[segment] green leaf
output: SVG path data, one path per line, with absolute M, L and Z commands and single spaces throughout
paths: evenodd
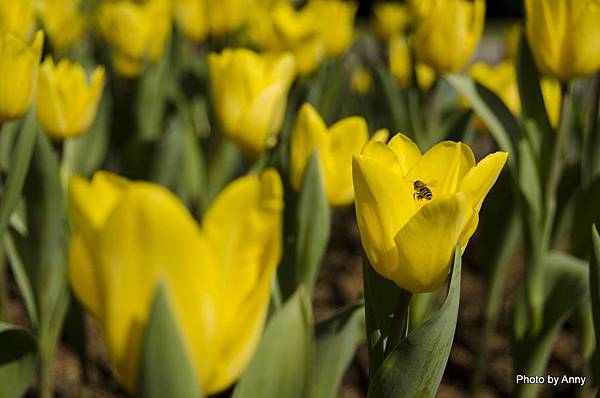
M 281 309 L 271 317 L 256 351 L 248 367 L 243 375 L 234 392 L 234 398 L 305 398 L 310 390 L 312 369 L 314 356 L 313 323 L 310 303 L 310 299 L 304 287 L 300 287 L 296 293 L 285 303 Z
M 313 369 L 310 398 L 335 398 L 344 373 L 353 359 L 357 346 L 364 338 L 364 306 L 360 303 L 345 308 L 324 321 L 317 323 L 316 330 L 316 361 Z
M 89 131 L 74 139 L 65 140 L 64 145 L 62 164 L 64 168 L 75 174 L 90 176 L 99 168 L 104 160 L 108 148 L 109 134 L 111 99 L 109 90 L 105 90 L 100 105 L 96 119 Z
M 318 155 L 315 151 L 310 158 L 306 166 L 300 191 L 297 198 L 295 209 L 291 208 L 286 218 L 286 228 L 292 228 L 293 238 L 293 252 L 288 252 L 279 272 L 282 292 L 284 299 L 290 296 L 302 283 L 307 287 L 309 293 L 313 291 L 320 264 L 328 243 L 330 231 L 330 210 L 323 184 L 323 178 Z
M 199 384 L 185 346 L 182 335 L 171 307 L 166 289 L 162 286 L 157 288 L 148 323 L 145 331 L 141 357 L 137 395 L 143 398 L 161 398 L 165 397 L 196 398 L 202 397 Z
M 544 285 L 543 294 L 543 323 L 537 332 L 533 332 L 531 326 L 527 327 L 529 319 L 526 302 L 522 297 L 518 300 L 519 304 L 515 311 L 515 324 L 520 330 L 516 330 L 513 349 L 515 370 L 516 373 L 532 375 L 544 375 L 553 346 L 564 322 L 585 296 L 588 290 L 588 268 L 585 262 L 563 252 L 550 252 L 543 260 L 542 267 L 544 271 L 542 275 Z M 533 384 L 518 384 L 518 397 L 536 397 L 540 385 Z
M 12 272 L 24 302 L 31 325 L 34 329 L 38 329 L 39 323 L 37 309 L 35 298 L 29 278 L 25 267 L 19 255 L 14 242 L 9 233 L 4 238 L 4 246 Z
M 600 225 L 600 206 L 591 206 L 590 203 L 599 203 L 600 199 L 600 175 L 587 187 L 581 187 L 578 191 L 573 199 L 573 220 L 570 232 L 570 237 L 573 253 L 581 258 L 585 258 L 589 255 L 592 245 L 592 241 L 589 232 L 593 224 Z
M 17 142 L 14 154 L 12 158 L 8 175 L 2 194 L 0 205 L 0 237 L 2 237 L 8 225 L 10 217 L 17 205 L 30 163 L 37 132 L 37 126 L 35 118 L 35 110 L 32 106 L 23 123 L 21 130 L 18 134 Z
M 18 398 L 23 396 L 28 387 L 31 383 L 36 365 L 36 356 L 37 348 L 36 343 L 31 333 L 22 327 L 0 322 L 0 396 L 4 398 Z
M 401 131 L 404 133 L 409 135 L 411 139 L 415 140 L 408 112 L 407 97 L 403 96 L 387 68 L 379 64 L 375 69 L 376 82 L 381 88 L 378 92 L 382 92 L 387 104 L 387 114 L 389 114 L 391 119 L 387 124 L 391 127 L 392 131 Z
M 525 122 L 524 124 L 528 139 L 537 157 L 541 155 L 542 170 L 546 170 L 550 161 L 551 155 L 551 151 L 554 145 L 555 134 L 548 117 L 540 84 L 540 76 L 537 70 L 531 51 L 524 33 L 522 31 L 517 54 L 516 67 L 517 79 L 522 110 L 521 114 Z
M 509 153 L 509 166 L 514 169 L 518 161 L 516 158 L 517 154 L 515 150 L 522 135 L 521 130 L 517 121 L 499 97 L 491 91 L 468 77 L 459 75 L 448 74 L 444 77 L 454 88 L 460 95 L 466 98 L 475 112 L 486 124 L 500 149 Z
M 370 264 L 365 254 L 363 254 L 363 277 L 365 301 L 366 335 L 367 343 L 367 347 L 369 351 L 369 373 L 371 377 L 374 376 L 377 370 L 384 359 L 385 341 L 388 335 L 394 312 L 400 296 L 400 289 L 391 281 L 379 275 Z
M 454 262 L 448 295 L 444 303 L 438 312 L 410 333 L 387 357 L 373 378 L 368 393 L 368 398 L 383 398 L 416 397 L 422 398 L 435 396 L 446 366 L 454 337 L 458 313 L 460 292 L 461 258 L 460 246 L 454 252 Z
M 144 73 L 140 79 L 136 99 L 136 105 L 135 110 L 139 136 L 142 141 L 154 141 L 159 138 L 162 132 L 168 90 L 171 82 L 170 75 L 170 48 L 166 48 L 165 54 L 157 64 L 153 65 L 148 65 Z
M 593 247 L 590 259 L 590 290 L 591 304 L 594 323 L 594 328 L 596 339 L 596 351 L 600 351 L 600 236 L 596 225 L 594 225 L 592 229 L 592 235 Z
M 23 120 L 17 120 L 12 122 L 6 123 L 0 126 L 0 171 L 5 172 L 9 170 L 13 153 L 13 146 L 18 134 Z

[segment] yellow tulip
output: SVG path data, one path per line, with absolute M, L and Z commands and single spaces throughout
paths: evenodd
M 30 35 L 33 29 L 35 22 L 35 14 L 32 0 L 0 0 L 0 32 L 10 32 L 22 39 L 26 41 L 30 40 Z
M 510 111 L 515 115 L 520 115 L 521 111 L 521 106 L 514 63 L 510 60 L 505 60 L 496 66 L 492 66 L 484 63 L 475 63 L 469 70 L 469 74 L 472 78 L 492 91 L 502 100 Z M 553 127 L 557 127 L 559 119 L 561 95 L 559 82 L 549 79 L 542 79 L 541 84 L 542 93 L 549 119 Z
M 544 74 L 562 81 L 568 80 L 589 75 L 600 69 L 600 1 L 596 0 L 525 0 L 526 18 L 526 34 L 538 68 Z
M 98 15 L 100 29 L 103 35 L 113 50 L 113 63 L 117 73 L 126 77 L 134 77 L 140 74 L 143 64 L 146 59 L 152 62 L 158 61 L 162 55 L 166 41 L 171 34 L 170 0 L 149 0 L 144 3 L 138 3 L 131 0 L 114 1 L 116 0 L 108 0 L 101 3 Z
M 206 0 L 208 19 L 210 30 L 213 35 L 220 36 L 231 33 L 233 33 L 241 28 L 246 21 L 246 12 L 250 2 L 249 0 Z
M 471 58 L 481 37 L 484 25 L 485 13 L 485 0 L 421 0 L 428 4 L 426 13 L 417 20 L 417 25 L 414 36 L 414 43 L 416 60 L 431 67 L 437 72 L 458 72 Z
M 404 4 L 397 2 L 391 2 L 387 3 L 379 3 L 375 4 L 373 12 L 374 18 L 373 22 L 375 33 L 383 40 L 388 41 L 394 36 L 403 32 L 410 22 L 410 14 L 408 8 Z
M 350 46 L 354 39 L 354 20 L 357 9 L 357 5 L 353 2 L 338 0 L 310 0 L 305 7 L 306 11 L 311 14 L 318 28 L 319 36 L 323 42 L 326 55 L 329 57 L 335 57 L 345 52 Z
M 186 37 L 196 42 L 200 42 L 206 38 L 209 29 L 208 22 L 206 0 L 173 0 L 173 7 L 174 19 Z
M 249 14 L 248 33 L 251 39 L 263 50 L 268 53 L 281 54 L 289 51 L 294 57 L 297 71 L 299 75 L 304 76 L 309 75 L 317 69 L 325 57 L 325 45 L 319 34 L 315 18 L 305 7 L 297 11 L 288 1 L 280 1 L 272 6 L 265 5 L 260 3 L 255 3 Z
M 389 50 L 389 65 L 390 71 L 395 78 L 401 88 L 408 89 L 411 85 L 412 79 L 413 67 L 409 49 L 405 38 L 401 35 L 394 35 L 389 42 L 388 48 Z M 419 62 L 415 67 L 415 71 L 417 76 L 417 83 L 420 89 L 424 91 L 428 90 L 435 80 L 436 76 L 435 71 L 430 67 Z
M 19 37 L 9 32 L 0 32 L 0 123 L 2 123 L 19 118 L 27 112 L 33 99 L 36 87 L 39 63 L 43 45 L 43 31 L 38 31 L 35 35 L 33 42 L 30 46 Z
M 220 124 L 221 132 L 241 149 L 250 158 L 254 157 L 266 147 L 275 145 L 278 134 L 283 122 L 288 92 L 295 75 L 294 59 L 292 55 L 287 53 L 276 57 L 262 55 L 246 49 L 226 49 L 221 54 L 211 53 L 208 58 L 211 85 L 214 107 Z
M 238 378 L 250 359 L 261 336 L 270 298 L 271 281 L 282 252 L 281 234 L 283 199 L 281 181 L 276 171 L 269 169 L 259 175 L 251 175 L 239 178 L 226 187 L 207 212 L 201 227 L 196 223 L 183 204 L 170 192 L 158 185 L 142 182 L 132 182 L 109 173 L 97 172 L 91 182 L 76 176 L 70 184 L 70 206 L 74 217 L 75 231 L 69 254 L 69 277 L 75 295 L 84 306 L 101 324 L 110 357 L 120 381 L 130 393 L 135 389 L 144 332 L 153 298 L 158 286 L 163 285 L 167 290 L 175 317 L 204 394 L 214 394 L 227 388 Z
M 390 71 L 395 78 L 401 88 L 407 89 L 411 86 L 412 74 L 412 62 L 406 38 L 400 34 L 395 34 L 390 40 L 388 45 L 389 55 L 389 65 Z
M 351 82 L 351 87 L 352 91 L 362 96 L 366 95 L 371 90 L 373 83 L 373 78 L 369 69 L 363 66 L 361 66 L 356 68 L 353 72 Z
M 40 67 L 36 107 L 38 121 L 48 135 L 55 139 L 62 139 L 75 137 L 87 131 L 94 121 L 103 90 L 105 72 L 103 67 L 96 67 L 88 83 L 85 71 L 81 65 L 72 63 L 66 59 L 62 59 L 56 66 L 49 56 Z
M 308 160 L 314 151 L 318 153 L 323 179 L 323 184 L 329 203 L 333 206 L 343 206 L 351 203 L 354 197 L 352 182 L 351 162 L 353 155 L 358 154 L 368 139 L 368 130 L 365 120 L 360 117 L 349 117 L 339 121 L 328 129 L 318 112 L 310 104 L 306 103 L 300 109 L 291 134 L 290 153 L 290 176 L 292 187 L 296 190 L 300 189 Z
M 353 157 L 353 176 L 357 219 L 363 247 L 373 267 L 382 276 L 395 282 L 399 287 L 414 293 L 433 291 L 442 285 L 448 274 L 452 255 L 456 246 L 460 245 L 463 252 L 478 223 L 478 214 L 485 197 L 495 182 L 507 159 L 507 153 L 499 152 L 487 156 L 477 164 L 470 148 L 462 143 L 448 142 L 439 143 L 422 155 L 417 146 L 403 134 L 397 134 L 386 144 L 371 141 L 364 146 L 361 153 Z M 421 182 L 432 195 L 430 199 L 414 185 Z
M 38 12 L 42 20 L 43 25 L 52 45 L 53 49 L 57 51 L 64 51 L 70 48 L 82 38 L 85 33 L 87 24 L 86 17 L 81 10 L 81 0 L 38 0 Z

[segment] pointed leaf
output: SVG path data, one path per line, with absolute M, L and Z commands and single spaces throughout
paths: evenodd
M 525 333 L 515 336 L 514 353 L 515 372 L 531 375 L 543 375 L 546 370 L 552 349 L 563 323 L 585 296 L 588 290 L 588 268 L 585 262 L 581 260 L 562 252 L 550 252 L 542 263 L 544 283 L 543 324 L 537 333 L 532 333 L 530 329 Z M 519 384 L 519 397 L 535 397 L 539 389 L 539 385 L 533 384 Z M 523 307 L 515 311 L 515 316 L 520 317 L 514 322 L 522 324 L 527 315 L 527 310 Z
M 346 308 L 327 319 L 318 323 L 316 327 L 316 359 L 313 371 L 310 398 L 335 398 L 344 373 L 353 359 L 357 346 L 364 338 L 364 306 L 359 303 Z
M 173 314 L 165 288 L 161 286 L 157 290 L 152 307 L 148 324 L 145 332 L 139 372 L 138 397 L 149 398 L 177 397 L 184 398 L 198 398 L 202 396 L 197 379 L 184 344 L 182 334 L 178 327 L 176 318 Z
M 461 258 L 460 248 L 456 247 L 454 258 L 454 264 L 447 298 L 439 311 L 409 334 L 388 356 L 372 380 L 368 393 L 368 398 L 429 397 L 435 396 L 445 370 L 454 337 L 458 313 L 460 292 Z
M 30 163 L 37 133 L 37 127 L 35 119 L 35 109 L 32 107 L 26 117 L 18 136 L 14 155 L 11 160 L 7 178 L 2 195 L 0 203 L 0 237 L 2 237 L 8 225 L 10 216 L 16 207 L 21 193 Z
M 248 367 L 234 391 L 234 398 L 305 398 L 309 393 L 314 354 L 313 325 L 309 296 L 304 288 L 300 287 L 297 291 L 269 321 L 258 347 Z
M 465 76 L 448 74 L 445 78 L 461 96 L 465 97 L 475 112 L 486 124 L 500 149 L 509 153 L 509 166 L 514 168 L 517 162 L 515 149 L 518 147 L 518 142 L 522 135 L 521 130 L 517 121 L 499 97 L 491 91 L 470 78 Z

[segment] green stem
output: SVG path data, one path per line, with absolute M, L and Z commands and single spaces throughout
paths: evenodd
M 412 295 L 412 293 L 400 288 L 400 293 L 392 321 L 390 327 L 385 350 L 385 357 L 407 336 L 409 323 L 409 306 Z
M 563 167 L 562 161 L 561 157 L 567 137 L 569 128 L 569 118 L 570 108 L 569 103 L 570 97 L 569 93 L 571 88 L 564 84 L 561 87 L 561 110 L 559 127 L 553 150 L 545 187 L 545 208 L 546 220 L 544 226 L 545 229 L 551 229 L 551 225 L 554 219 L 554 215 L 556 210 L 556 194 Z M 550 231 L 545 230 L 545 236 Z

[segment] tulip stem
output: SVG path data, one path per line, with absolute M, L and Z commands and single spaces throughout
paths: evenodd
M 409 324 L 409 306 L 412 295 L 412 293 L 403 289 L 399 288 L 400 292 L 393 318 L 390 326 L 385 351 L 385 356 L 387 356 L 392 350 L 396 348 L 401 341 L 407 336 Z
M 560 179 L 562 170 L 562 164 L 561 157 L 569 129 L 570 109 L 570 89 L 568 85 L 562 83 L 561 88 L 561 105 L 560 122 L 553 150 L 545 187 L 545 209 L 546 221 L 544 225 L 544 235 L 546 247 L 548 249 L 550 239 L 552 226 L 556 208 L 556 193 Z

